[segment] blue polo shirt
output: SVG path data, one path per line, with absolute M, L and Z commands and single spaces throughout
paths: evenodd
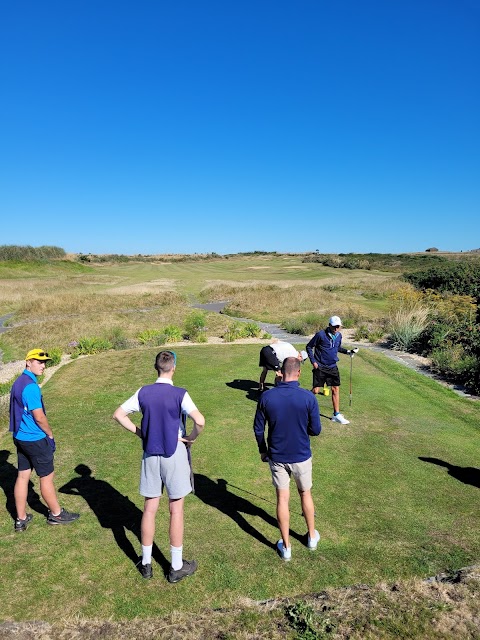
M 35 375 L 31 372 L 25 369 L 23 373 L 32 379 L 33 383 L 28 384 L 22 389 L 20 398 L 16 392 L 16 383 L 20 383 L 20 377 L 14 384 L 11 392 L 17 402 L 21 402 L 23 406 L 23 410 L 19 427 L 15 437 L 17 440 L 26 441 L 37 441 L 46 437 L 45 433 L 37 424 L 31 412 L 36 409 L 43 409 L 43 405 L 41 391 Z

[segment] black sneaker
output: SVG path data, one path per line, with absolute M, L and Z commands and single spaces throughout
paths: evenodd
M 137 566 L 138 566 L 140 573 L 144 579 L 151 579 L 153 576 L 153 572 L 151 563 L 147 564 L 142 564 L 141 558 L 140 560 Z
M 15 521 L 14 528 L 15 532 L 24 532 L 27 528 L 28 523 L 33 519 L 33 515 L 26 513 L 26 518 L 22 520 L 18 518 L 15 519 Z
M 54 525 L 63 524 L 67 524 L 73 522 L 79 518 L 81 514 L 75 513 L 71 513 L 62 508 L 60 514 L 54 515 L 49 511 L 47 520 L 47 524 Z
M 184 559 L 182 568 L 178 570 L 174 570 L 171 567 L 168 576 L 168 581 L 171 583 L 175 583 L 181 580 L 185 577 L 192 575 L 197 569 L 197 564 L 195 560 L 189 561 Z

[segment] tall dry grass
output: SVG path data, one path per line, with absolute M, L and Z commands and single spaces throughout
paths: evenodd
M 378 317 L 379 313 L 375 308 L 369 308 L 368 301 L 363 297 L 364 285 L 357 289 L 353 287 L 346 291 L 343 283 L 336 288 L 332 285 L 314 286 L 308 282 L 276 284 L 256 283 L 238 285 L 217 283 L 202 290 L 201 295 L 202 299 L 206 301 L 228 300 L 227 313 L 234 316 L 251 318 L 262 321 L 284 323 L 308 312 L 314 312 L 327 318 L 333 313 L 342 316 L 353 315 L 358 318 L 372 319 Z M 391 290 L 391 285 L 387 285 L 386 292 Z

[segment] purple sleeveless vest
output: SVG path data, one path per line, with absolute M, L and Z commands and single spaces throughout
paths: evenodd
M 15 437 L 20 427 L 21 422 L 24 410 L 24 405 L 22 399 L 22 395 L 25 388 L 30 384 L 37 384 L 29 375 L 23 373 L 13 384 L 10 396 L 10 420 L 9 431 L 12 432 L 14 437 Z M 42 407 L 46 415 L 46 413 L 42 397 Z
M 142 412 L 141 431 L 144 452 L 150 455 L 160 455 L 169 457 L 175 453 L 178 442 L 178 433 L 181 422 L 181 403 L 187 390 L 169 384 L 155 383 L 141 388 L 138 395 L 139 403 Z

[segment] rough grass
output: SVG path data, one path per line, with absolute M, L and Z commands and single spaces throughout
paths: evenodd
M 173 639 L 192 640 L 219 639 L 256 640 L 260 638 L 279 640 L 292 637 L 292 612 L 296 613 L 300 622 L 308 617 L 310 636 L 298 634 L 297 638 L 344 640 L 384 640 L 402 638 L 441 640 L 465 640 L 477 638 L 480 624 L 480 603 L 478 596 L 480 585 L 480 573 L 477 566 L 456 574 L 454 582 L 410 580 L 402 580 L 392 584 L 381 584 L 370 587 L 363 585 L 337 589 L 328 589 L 321 593 L 309 595 L 301 599 L 279 599 L 261 602 L 244 599 L 234 607 L 217 610 L 201 610 L 193 617 L 189 611 L 179 610 L 160 618 L 148 617 L 130 621 L 87 619 L 79 616 L 54 622 L 9 623 L 0 626 L 0 639 L 15 638 L 19 640 L 62 640 L 70 638 L 81 640 L 93 640 L 100 637 L 106 640 L 169 640 Z

